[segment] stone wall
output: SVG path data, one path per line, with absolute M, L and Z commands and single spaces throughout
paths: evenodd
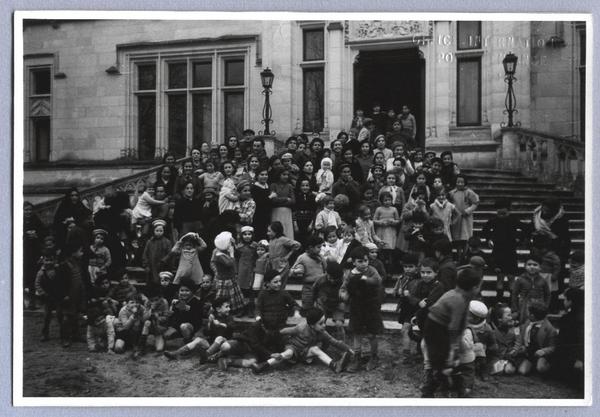
M 531 128 L 538 131 L 547 132 L 553 135 L 579 139 L 581 135 L 579 124 L 580 113 L 579 102 L 579 74 L 577 69 L 580 62 L 579 50 L 580 44 L 579 35 L 573 22 L 532 22 L 531 34 L 532 38 L 531 51 L 531 107 L 532 115 Z

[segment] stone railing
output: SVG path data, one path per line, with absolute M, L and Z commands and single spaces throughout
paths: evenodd
M 537 178 L 540 182 L 555 183 L 558 189 L 565 190 L 572 190 L 577 194 L 583 194 L 584 187 L 585 143 L 522 128 L 502 128 L 501 133 L 501 145 L 498 149 L 497 168 L 521 172 L 524 175 Z
M 102 198 L 108 193 L 122 191 L 126 192 L 133 198 L 140 184 L 144 184 L 148 182 L 155 182 L 158 169 L 161 165 L 157 165 L 134 174 L 112 181 L 91 187 L 83 190 L 79 190 L 81 200 L 85 206 L 92 210 L 94 206 L 94 202 Z M 62 196 L 39 204 L 34 207 L 34 214 L 35 212 L 43 223 L 47 224 L 51 224 L 58 206 L 63 199 Z M 179 164 L 191 158 L 187 157 L 177 160 Z

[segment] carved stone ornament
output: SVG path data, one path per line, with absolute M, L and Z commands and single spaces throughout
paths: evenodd
M 49 98 L 37 98 L 31 99 L 30 106 L 30 117 L 36 117 L 51 116 L 51 104 Z
M 433 32 L 433 22 L 429 21 L 381 21 L 375 20 L 373 21 L 346 21 L 346 28 L 345 39 L 346 43 L 359 43 L 367 41 L 396 40 L 412 40 L 416 38 L 431 37 Z

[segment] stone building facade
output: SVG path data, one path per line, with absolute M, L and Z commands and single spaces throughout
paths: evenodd
M 52 21 L 32 20 L 24 22 L 24 116 L 25 136 L 24 157 L 26 162 L 82 160 L 103 161 L 125 157 L 152 159 L 171 149 L 182 155 L 202 142 L 222 143 L 228 135 L 239 135 L 246 127 L 260 132 L 264 99 L 260 73 L 267 66 L 275 73 L 271 101 L 276 138 L 283 141 L 293 133 L 318 131 L 326 141 L 349 127 L 354 110 L 361 107 L 368 113 L 374 101 L 379 101 L 384 110 L 408 105 L 417 119 L 417 138 L 426 148 L 455 150 L 463 165 L 495 167 L 498 143 L 496 139 L 505 117 L 506 88 L 502 60 L 509 51 L 518 56 L 515 90 L 520 125 L 553 136 L 583 141 L 585 96 L 585 22 L 471 21 L 341 21 L 97 20 Z

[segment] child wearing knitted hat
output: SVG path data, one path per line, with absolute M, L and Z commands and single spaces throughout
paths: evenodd
M 102 229 L 95 229 L 92 233 L 94 238 L 94 242 L 90 247 L 91 257 L 90 255 L 88 270 L 92 286 L 97 278 L 98 274 L 106 274 L 108 269 L 112 263 L 110 250 L 105 245 L 105 240 L 108 233 Z
M 170 239 L 165 236 L 166 222 L 160 218 L 152 222 L 153 235 L 146 243 L 142 257 L 142 265 L 145 269 L 148 277 L 148 281 L 157 284 L 160 282 L 159 272 L 162 261 L 169 253 L 173 245 Z
M 480 301 L 470 300 L 467 316 L 467 325 L 463 333 L 458 352 L 459 364 L 453 371 L 452 378 L 454 383 L 453 387 L 457 392 L 458 397 L 464 398 L 470 397 L 473 388 L 475 372 L 478 358 L 485 354 L 485 345 L 477 339 L 476 332 L 486 324 L 486 319 L 488 312 L 487 306 Z

